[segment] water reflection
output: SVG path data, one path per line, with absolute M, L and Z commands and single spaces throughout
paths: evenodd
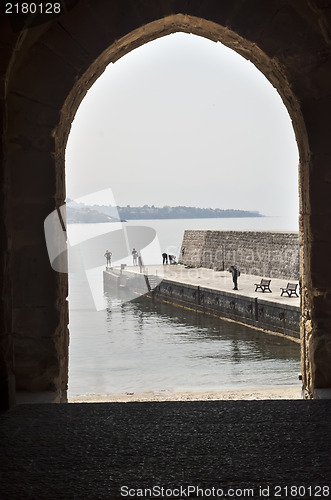
M 130 303 L 129 308 L 144 321 L 144 315 L 146 321 L 150 321 L 151 317 L 159 324 L 170 322 L 174 328 L 173 334 L 175 339 L 180 338 L 180 342 L 197 344 L 202 343 L 207 343 L 213 345 L 213 343 L 226 342 L 228 346 L 232 346 L 233 360 L 237 362 L 245 356 L 250 354 L 261 359 L 276 358 L 274 359 L 300 361 L 300 349 L 299 345 L 287 339 L 280 336 L 267 334 L 253 328 L 248 327 L 232 322 L 224 321 L 209 315 L 198 313 L 182 308 L 162 303 L 154 303 L 149 299 L 141 297 L 135 301 Z M 128 304 L 123 306 L 123 310 L 127 312 L 126 308 Z M 215 357 L 216 353 L 211 356 Z
M 300 370 L 300 350 L 299 345 L 280 337 L 266 334 L 247 327 L 165 304 L 155 303 L 148 299 L 142 297 L 126 304 L 109 301 L 107 310 L 96 313 L 92 311 L 72 311 L 70 319 L 71 334 L 70 351 L 69 396 L 94 393 L 107 394 L 167 390 L 197 390 L 258 388 L 285 385 L 298 385 L 297 374 Z

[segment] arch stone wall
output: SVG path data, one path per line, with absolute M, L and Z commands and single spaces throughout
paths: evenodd
M 156 0 L 152 2 L 124 0 L 78 0 L 72 8 L 62 15 L 20 32 L 14 32 L 7 15 L 2 14 L 0 19 L 1 77 L 1 104 L 3 135 L 1 155 L 3 204 L 1 262 L 4 304 L 1 328 L 1 403 L 4 408 L 11 404 L 15 377 L 17 389 L 54 392 L 57 401 L 66 401 L 68 351 L 67 276 L 54 272 L 49 265 L 43 233 L 43 222 L 49 213 L 64 203 L 65 196 L 64 173 L 64 153 L 71 122 L 80 103 L 87 91 L 109 63 L 115 61 L 133 49 L 155 38 L 178 31 L 193 33 L 226 44 L 254 63 L 278 90 L 291 116 L 300 154 L 300 254 L 303 291 L 301 328 L 303 382 L 309 393 L 313 394 L 317 388 L 331 388 L 331 265 L 329 257 L 331 245 L 330 204 L 331 185 L 329 125 L 331 106 L 331 6 L 328 0 L 210 0 L 188 2 L 184 0 Z

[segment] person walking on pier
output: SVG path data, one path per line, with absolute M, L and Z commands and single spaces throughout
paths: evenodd
M 230 266 L 229 271 L 230 273 L 231 271 L 234 286 L 233 290 L 238 290 L 237 282 L 239 275 L 240 277 L 240 272 L 237 268 L 236 266 Z
M 104 255 L 106 258 L 106 267 L 110 267 L 111 263 L 111 259 L 112 253 L 108 250 L 107 249 Z

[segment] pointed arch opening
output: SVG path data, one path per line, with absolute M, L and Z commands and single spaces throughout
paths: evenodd
M 162 89 L 162 81 L 166 74 L 160 74 L 166 53 L 164 49 L 168 35 L 163 35 L 156 43 L 158 48 L 152 56 L 153 75 L 141 79 L 137 66 L 145 64 L 142 57 L 123 69 L 124 76 L 115 71 L 116 66 L 130 56 L 133 61 L 137 51 L 132 50 L 113 65 L 109 65 L 102 76 L 91 88 L 90 104 L 82 111 L 83 101 L 75 120 L 83 114 L 90 127 L 73 126 L 69 140 L 70 152 L 66 168 L 74 166 L 77 185 L 70 179 L 69 197 L 73 198 L 109 187 L 119 205 L 175 205 L 181 203 L 192 206 L 196 202 L 217 208 L 259 208 L 255 201 L 264 202 L 267 209 L 261 212 L 273 216 L 283 197 L 291 200 L 292 218 L 289 226 L 275 229 L 296 230 L 298 217 L 297 194 L 297 152 L 290 120 L 278 94 L 270 85 L 265 86 L 265 77 L 251 65 L 243 86 L 238 83 L 237 94 L 230 100 L 230 88 L 240 77 L 240 63 L 245 63 L 237 53 L 234 65 L 235 78 L 231 81 L 226 65 L 233 65 L 229 48 L 223 45 L 223 53 L 213 76 L 208 73 L 207 66 L 215 64 L 214 54 L 206 63 L 206 50 L 199 55 L 199 44 L 194 45 L 191 55 L 196 66 L 195 73 L 184 76 L 185 69 L 178 59 L 173 63 L 180 67 L 179 77 L 172 81 L 173 91 L 167 94 L 167 83 Z M 193 40 L 195 35 L 176 31 L 170 37 L 175 48 L 177 37 Z M 79 182 L 81 172 L 92 165 L 89 183 Z M 292 177 L 285 187 L 288 192 L 276 193 L 275 185 L 285 184 L 288 174 Z M 226 81 L 225 87 L 218 90 L 220 99 L 216 99 L 220 73 Z M 259 130 L 250 130 L 258 120 L 257 113 L 263 111 Z M 276 128 L 270 116 L 269 124 L 267 118 L 268 112 L 282 121 Z M 216 47 L 200 33 L 197 41 Z M 260 93 L 260 105 L 257 101 L 252 88 L 258 86 Z M 282 148 L 287 149 L 292 140 L 290 158 L 283 155 Z M 108 123 L 98 123 L 98 114 L 102 111 Z M 194 80 L 201 72 L 206 80 L 199 79 L 200 91 Z M 246 172 L 242 171 L 243 149 L 245 150 Z M 181 242 L 171 242 L 171 246 L 178 252 Z M 269 139 L 274 141 L 269 148 L 262 143 Z M 273 211 L 269 211 L 273 196 L 275 205 Z M 97 144 L 99 149 L 90 149 L 91 142 Z M 146 89 L 143 84 L 150 78 L 150 86 Z M 226 201 L 219 207 L 219 199 L 225 197 Z M 156 66 L 157 52 L 162 63 Z M 275 99 L 269 109 L 267 100 Z M 79 141 L 84 137 L 78 156 Z M 247 200 L 254 200 L 251 206 L 247 206 Z M 257 162 L 260 169 L 253 174 Z M 156 150 L 162 151 L 161 157 L 156 154 Z M 205 95 L 208 81 L 209 95 Z M 145 104 L 154 98 L 153 104 Z M 153 45 L 154 41 L 143 46 Z M 122 91 L 122 100 L 118 97 Z M 243 94 L 245 85 L 247 93 Z

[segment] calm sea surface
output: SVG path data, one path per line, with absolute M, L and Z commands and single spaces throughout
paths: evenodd
M 264 335 L 253 329 L 208 317 L 178 308 L 162 304 L 155 304 L 143 297 L 137 300 L 123 304 L 113 301 L 103 293 L 102 268 L 97 268 L 88 274 L 69 274 L 69 299 L 70 315 L 69 319 L 70 341 L 69 376 L 69 397 L 92 394 L 115 394 L 119 393 L 170 390 L 200 390 L 257 388 L 281 385 L 298 385 L 297 375 L 300 370 L 300 352 L 299 345 L 276 336 Z M 182 240 L 184 229 L 297 230 L 297 222 L 274 217 L 251 219 L 207 219 L 130 221 L 131 225 L 152 227 L 156 230 L 159 244 L 153 247 L 154 254 L 150 256 L 151 263 L 160 263 L 160 251 L 178 255 Z M 81 224 L 68 226 L 70 243 L 76 243 L 111 229 L 111 224 Z M 106 249 L 100 248 L 102 256 Z

